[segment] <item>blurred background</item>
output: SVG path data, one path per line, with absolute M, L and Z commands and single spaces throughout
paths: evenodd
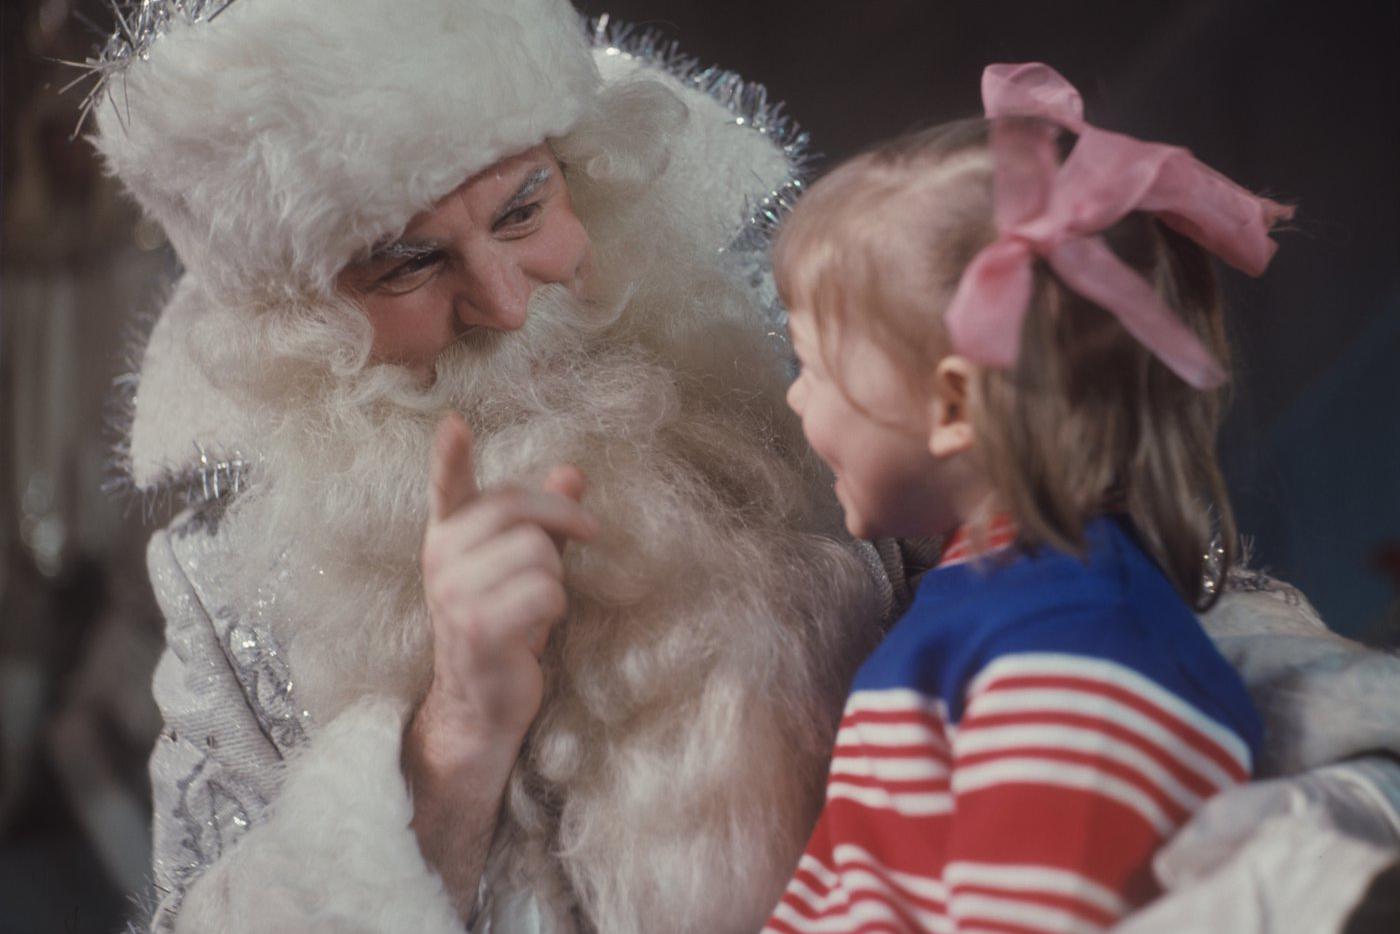
M 1243 184 L 1299 206 L 1298 221 L 1262 282 L 1227 276 L 1236 349 L 1234 411 L 1221 445 L 1241 528 L 1252 538 L 1255 563 L 1301 586 L 1336 630 L 1376 645 L 1400 646 L 1400 80 L 1391 62 L 1400 39 L 1400 6 L 1392 2 L 1286 5 L 1260 0 L 1160 0 L 1151 3 L 910 0 L 581 0 L 580 9 L 656 29 L 695 56 L 765 83 L 811 133 L 819 168 L 882 136 L 979 111 L 979 71 L 989 61 L 1047 60 L 1082 88 L 1094 123 L 1184 145 Z M 79 72 L 54 60 L 84 60 L 113 21 L 102 0 L 0 0 L 0 122 L 3 126 L 3 238 L 0 242 L 0 932 L 113 932 L 137 911 L 130 895 L 143 887 L 149 855 L 144 761 L 160 722 L 147 687 L 161 644 L 161 623 L 144 574 L 144 540 L 168 516 L 111 482 L 115 385 L 131 377 L 134 350 L 178 268 L 158 229 L 143 221 L 101 172 L 88 143 L 71 140 L 84 87 L 59 93 Z

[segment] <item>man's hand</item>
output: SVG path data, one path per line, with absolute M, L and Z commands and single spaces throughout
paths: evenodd
M 556 467 L 540 490 L 510 488 L 480 492 L 474 477 L 471 431 L 461 418 L 449 415 L 438 427 L 431 472 L 430 515 L 422 552 L 424 587 L 434 634 L 433 680 L 430 695 L 435 705 L 481 730 L 522 736 L 538 712 L 544 685 L 538 661 L 551 629 L 567 610 L 561 555 L 566 540 L 590 540 L 598 529 L 597 522 L 578 504 L 586 486 L 584 475 L 574 467 Z
M 598 530 L 597 522 L 578 504 L 586 486 L 583 474 L 574 467 L 556 467 L 539 491 L 508 488 L 481 492 L 474 478 L 471 430 L 460 417 L 450 415 L 439 425 L 431 464 L 430 515 L 422 552 L 424 591 L 435 639 L 431 687 L 405 732 L 402 761 L 414 802 L 413 828 L 425 857 L 438 870 L 464 919 L 471 914 L 505 786 L 525 733 L 540 708 L 544 684 L 539 661 L 552 627 L 567 611 L 561 552 L 568 540 L 589 540 Z

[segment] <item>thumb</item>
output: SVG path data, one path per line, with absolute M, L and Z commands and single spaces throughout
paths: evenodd
M 473 434 L 466 421 L 454 413 L 443 417 L 437 428 L 431 457 L 429 495 L 430 521 L 439 522 L 447 518 L 479 494 L 474 472 L 473 449 Z

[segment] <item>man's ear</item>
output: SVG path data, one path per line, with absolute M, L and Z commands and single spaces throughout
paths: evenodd
M 929 428 L 928 448 L 935 457 L 941 459 L 968 451 L 974 446 L 975 435 L 969 412 L 969 399 L 972 380 L 976 372 L 976 366 L 965 358 L 954 354 L 946 355 L 938 364 L 933 375 L 933 390 L 929 405 Z

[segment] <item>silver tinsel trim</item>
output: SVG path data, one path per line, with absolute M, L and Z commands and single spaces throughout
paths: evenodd
M 1218 534 L 1213 536 L 1203 556 L 1203 567 L 1202 592 L 1209 598 L 1214 598 L 1226 583 L 1225 565 L 1226 551 L 1223 541 Z
M 164 510 L 200 509 L 214 504 L 225 505 L 249 486 L 254 467 L 253 460 L 235 450 L 225 457 L 214 456 L 197 442 L 191 442 L 196 459 L 179 469 L 170 471 L 148 486 L 140 487 L 134 482 L 130 445 L 142 364 L 148 342 L 156 324 L 158 313 L 140 313 L 124 328 L 122 373 L 114 382 L 107 404 L 105 432 L 111 442 L 111 453 L 102 487 L 103 492 L 139 504 L 144 521 L 152 521 Z
M 137 488 L 126 471 L 118 465 L 118 475 L 103 483 L 103 491 L 110 495 L 133 494 L 141 503 L 144 517 L 149 520 L 162 508 L 171 507 L 178 509 L 193 507 L 197 509 L 215 504 L 226 505 L 248 487 L 254 464 L 237 453 L 227 459 L 212 458 L 204 448 L 196 443 L 197 463 L 187 469 L 166 476 L 148 488 Z
M 791 211 L 805 190 L 805 183 L 802 177 L 794 177 L 781 187 L 769 193 L 753 208 L 747 221 L 726 249 L 731 250 L 766 252 L 782 221 Z
M 198 487 L 198 499 L 204 503 L 235 496 L 243 490 L 251 464 L 237 454 L 227 460 L 213 460 L 197 442 L 195 446 L 199 457 L 199 464 L 188 478 L 189 494 L 193 499 Z
M 174 22 L 207 23 L 219 16 L 234 0 L 108 0 L 116 23 L 113 33 L 85 63 L 66 63 L 84 69 L 85 73 L 67 86 L 65 90 L 90 78 L 95 82 L 83 100 L 75 136 L 81 129 L 91 111 L 103 94 L 112 96 L 111 85 L 113 77 L 122 73 L 133 60 L 147 60 L 151 44 L 166 34 Z M 119 118 L 123 112 L 117 108 Z
M 664 70 L 679 81 L 704 93 L 725 107 L 732 114 L 735 125 L 748 127 L 772 139 L 783 152 L 792 168 L 793 177 L 781 187 L 769 193 L 749 208 L 749 215 L 725 250 L 766 251 L 773 234 L 804 189 L 804 178 L 813 160 L 809 136 L 784 110 L 784 103 L 770 101 L 768 89 L 758 82 L 746 81 L 739 73 L 714 66 L 703 66 L 699 60 L 680 51 L 678 42 L 665 40 L 659 32 L 613 21 L 606 13 L 589 22 L 588 29 L 595 47 L 614 54 L 637 59 Z
M 140 504 L 143 519 L 150 522 L 161 511 L 167 509 L 201 508 L 215 504 L 226 505 L 247 488 L 253 474 L 254 462 L 236 450 L 225 457 L 212 456 L 209 451 L 197 442 L 193 442 L 195 461 L 179 471 L 171 471 L 148 487 L 138 487 L 132 477 L 130 440 L 135 407 L 135 396 L 139 383 L 139 363 L 152 325 L 146 321 L 143 335 L 128 338 L 127 365 L 125 373 L 115 381 L 107 415 L 107 431 L 114 440 L 108 474 L 102 485 L 103 493 L 124 497 Z

